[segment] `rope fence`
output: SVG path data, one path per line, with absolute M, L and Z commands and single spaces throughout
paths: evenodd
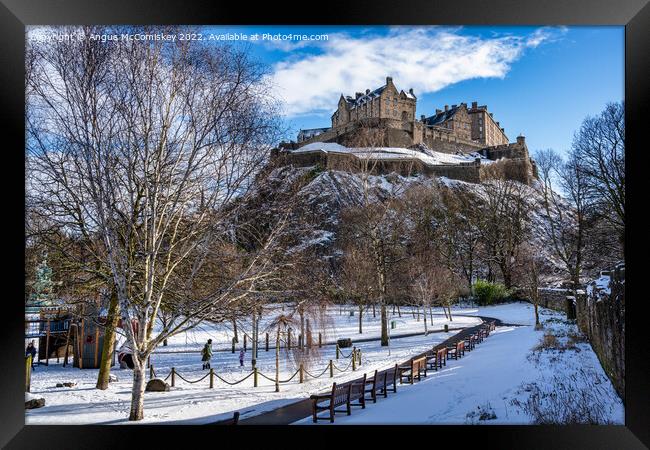
M 300 383 L 304 382 L 305 374 L 313 379 L 317 379 L 322 377 L 329 372 L 329 378 L 333 377 L 333 370 L 335 369 L 339 372 L 346 372 L 351 366 L 353 371 L 361 364 L 361 351 L 355 347 L 352 350 L 349 355 L 344 357 L 350 359 L 346 367 L 342 369 L 336 366 L 332 359 L 317 376 L 305 369 L 302 362 L 299 367 L 289 378 L 282 380 L 277 380 L 264 374 L 256 368 L 243 378 L 236 381 L 229 381 L 218 375 L 212 368 L 207 374 L 196 380 L 189 380 L 183 376 L 173 367 L 163 380 L 166 381 L 171 378 L 171 386 L 175 387 L 176 376 L 187 383 L 193 384 L 198 383 L 210 377 L 210 388 L 214 388 L 214 379 L 215 377 L 228 385 L 236 385 L 246 380 L 254 375 L 254 387 L 258 387 L 258 376 L 276 384 L 289 383 L 298 375 L 300 375 Z M 158 378 L 153 364 L 150 364 L 149 369 L 150 379 Z

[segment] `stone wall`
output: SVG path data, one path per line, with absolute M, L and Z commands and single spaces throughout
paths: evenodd
M 604 294 L 593 291 L 589 294 L 578 294 L 576 301 L 576 318 L 580 330 L 586 334 L 605 371 L 622 400 L 625 402 L 625 300 L 624 277 L 612 276 L 611 294 Z
M 568 289 L 562 289 L 540 288 L 538 291 L 540 299 L 540 306 L 558 311 L 565 312 L 566 310 L 566 297 L 573 295 L 572 291 Z

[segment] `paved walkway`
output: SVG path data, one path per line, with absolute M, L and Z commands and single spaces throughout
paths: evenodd
M 248 418 L 242 418 L 239 422 L 240 425 L 287 425 L 309 416 L 312 414 L 312 401 L 308 398 L 301 400 L 258 415 Z M 464 328 L 458 333 L 433 347 L 434 350 L 443 348 L 456 342 L 460 339 L 463 339 L 478 330 L 484 324 L 480 324 L 472 327 Z M 494 321 L 496 326 L 508 326 L 511 324 L 504 324 L 499 319 L 481 316 L 455 314 L 456 316 L 475 317 L 479 318 L 484 322 Z M 221 425 L 231 420 L 215 422 L 209 425 Z M 361 378 L 349 381 L 350 382 L 360 381 Z M 441 332 L 437 330 L 431 332 Z M 416 335 L 425 333 L 417 333 Z M 407 337 L 403 335 L 399 337 Z M 392 339 L 398 338 L 394 336 Z

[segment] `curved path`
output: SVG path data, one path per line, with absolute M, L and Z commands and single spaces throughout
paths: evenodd
M 312 414 L 312 401 L 308 398 L 298 401 L 261 414 L 248 418 L 241 419 L 239 424 L 244 425 L 287 425 L 309 416 Z M 503 323 L 500 319 L 482 316 L 465 314 L 455 314 L 455 316 L 474 317 L 481 319 L 482 323 L 473 327 L 461 328 L 455 329 L 460 331 L 446 340 L 434 346 L 433 349 L 437 350 L 445 347 L 476 332 L 485 322 L 494 322 L 496 326 L 522 326 L 519 325 Z M 220 425 L 228 423 L 232 423 L 232 418 L 227 420 L 216 422 L 208 425 Z M 420 357 L 426 353 L 424 352 L 409 359 Z M 350 383 L 362 380 L 359 378 L 345 383 Z M 425 333 L 416 333 L 409 336 L 421 335 Z M 429 333 L 442 332 L 442 330 L 436 330 Z M 363 341 L 379 340 L 379 338 L 375 339 L 367 339 Z M 405 334 L 399 337 L 407 337 Z M 390 339 L 398 338 L 397 336 Z

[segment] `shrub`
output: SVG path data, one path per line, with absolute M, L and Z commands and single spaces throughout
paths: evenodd
M 473 286 L 476 299 L 479 305 L 487 305 L 502 302 L 508 298 L 510 294 L 503 284 L 499 283 L 492 283 L 485 280 L 480 280 L 480 279 L 475 282 Z

